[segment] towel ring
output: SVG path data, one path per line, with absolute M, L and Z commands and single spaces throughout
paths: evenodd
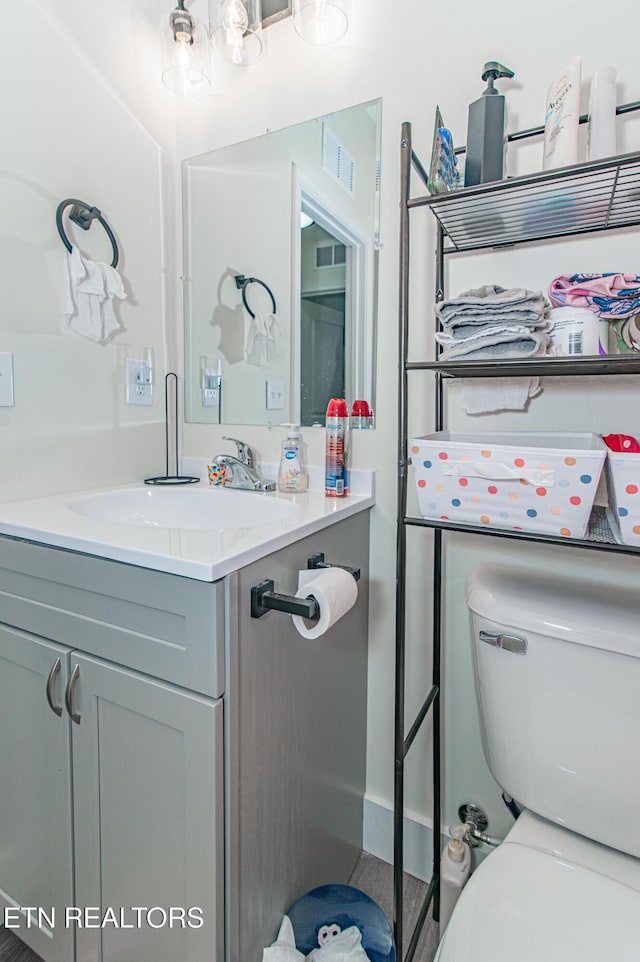
M 272 306 L 272 313 L 275 314 L 277 309 L 275 299 L 271 290 L 265 282 L 257 278 L 253 277 L 248 278 L 243 275 L 236 275 L 235 280 L 237 288 L 242 291 L 242 299 L 245 308 L 252 318 L 255 318 L 255 314 L 249 306 L 246 296 L 246 289 L 249 284 L 255 283 L 261 285 L 267 292 L 271 298 Z
M 97 207 L 93 207 L 78 199 L 68 198 L 59 204 L 56 211 L 56 223 L 59 234 L 67 250 L 71 253 L 72 246 L 64 231 L 63 222 L 63 212 L 69 206 L 73 207 L 68 217 L 71 221 L 84 230 L 88 230 L 93 220 L 97 219 L 103 227 L 111 243 L 113 250 L 113 256 L 111 267 L 116 268 L 119 257 L 118 246 L 113 232 Z

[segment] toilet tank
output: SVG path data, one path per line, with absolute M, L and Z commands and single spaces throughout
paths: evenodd
M 640 790 L 640 592 L 576 581 L 528 570 L 484 564 L 472 570 L 467 580 L 466 599 L 471 616 L 475 677 L 486 760 L 498 784 L 521 805 L 558 824 L 617 849 L 640 857 L 640 821 L 636 813 Z

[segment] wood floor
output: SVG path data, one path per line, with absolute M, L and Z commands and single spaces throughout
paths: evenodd
M 350 884 L 366 893 L 378 903 L 391 922 L 393 910 L 393 870 L 391 865 L 367 853 L 362 852 L 350 880 Z M 427 888 L 426 884 L 411 876 L 405 874 L 403 907 L 404 917 L 403 923 L 404 937 L 403 953 L 397 952 L 400 962 L 408 947 L 417 917 L 422 907 Z M 438 945 L 438 926 L 430 916 L 425 921 L 417 948 L 413 958 L 414 962 L 432 962 Z M 4 961 L 0 955 L 0 962 Z
M 366 853 L 362 853 L 351 877 L 350 884 L 363 891 L 376 901 L 385 912 L 390 920 L 392 915 L 393 881 L 392 866 Z M 418 914 L 423 903 L 426 885 L 413 877 L 406 875 L 404 889 L 405 896 L 404 907 L 405 951 Z M 42 962 L 42 960 L 19 940 L 13 932 L 0 928 L 0 962 Z M 426 920 L 413 962 L 432 962 L 438 943 L 438 926 L 430 919 Z

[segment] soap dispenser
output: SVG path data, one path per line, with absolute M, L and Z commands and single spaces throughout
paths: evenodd
M 467 824 L 457 823 L 449 827 L 450 840 L 442 852 L 441 865 L 440 924 L 441 934 L 446 927 L 462 889 L 469 877 L 471 869 L 471 850 L 464 840 L 468 828 Z
M 286 425 L 289 429 L 285 438 L 282 443 L 282 450 L 278 475 L 278 490 L 285 493 L 297 493 L 306 491 L 308 487 L 308 476 L 304 451 L 304 445 L 299 425 Z
M 469 105 L 465 167 L 464 186 L 471 186 L 504 179 L 506 173 L 506 125 L 507 115 L 505 98 L 493 84 L 497 78 L 512 78 L 515 73 L 498 62 L 486 62 L 481 77 L 488 84 L 482 96 Z

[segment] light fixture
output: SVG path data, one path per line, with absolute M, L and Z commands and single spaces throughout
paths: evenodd
M 212 26 L 212 39 L 215 44 L 215 48 L 224 58 L 237 65 L 249 65 L 255 63 L 261 58 L 263 50 L 262 37 L 261 0 L 214 0 L 210 7 Z
M 165 64 L 162 75 L 163 82 L 173 93 L 186 96 L 207 92 L 211 85 L 211 47 L 220 56 L 237 65 L 250 65 L 260 60 L 263 53 L 262 29 L 292 15 L 296 33 L 305 40 L 316 45 L 334 43 L 342 37 L 348 28 L 347 0 L 208 0 L 208 26 L 196 20 L 185 5 L 190 0 L 179 0 L 168 20 L 166 35 Z
M 346 9 L 346 0 L 293 0 L 292 12 L 295 30 L 301 38 L 310 43 L 317 45 L 331 44 L 337 41 L 345 34 L 348 27 L 348 17 Z
M 206 91 L 210 86 L 210 43 L 207 29 L 193 17 L 185 7 L 185 0 L 178 0 L 178 5 L 171 13 L 169 19 L 169 28 L 166 35 L 165 57 L 166 61 L 162 76 L 164 84 L 175 94 L 187 96 Z
M 306 229 L 314 224 L 314 219 L 304 211 L 300 211 L 300 229 Z

